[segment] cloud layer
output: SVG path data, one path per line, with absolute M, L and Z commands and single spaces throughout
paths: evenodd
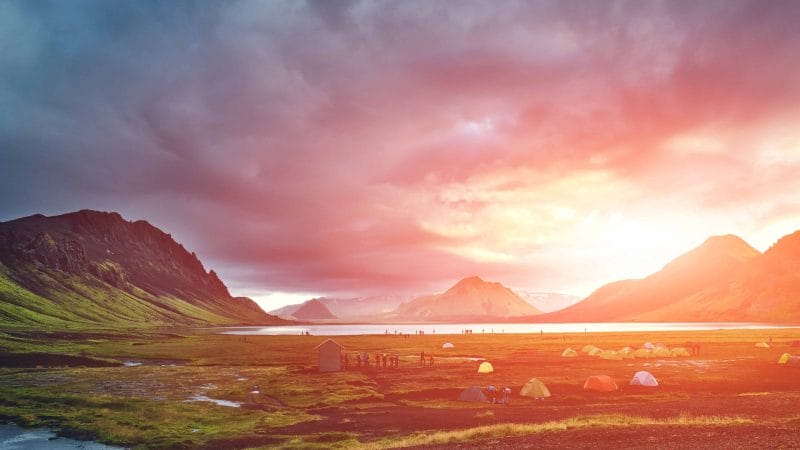
M 86 208 L 116 210 L 131 219 L 144 218 L 165 229 L 194 250 L 239 293 L 308 292 L 336 295 L 440 290 L 464 275 L 477 274 L 520 288 L 558 290 L 582 294 L 610 279 L 643 275 L 712 234 L 737 233 L 763 249 L 782 234 L 800 228 L 800 129 L 799 2 L 716 2 L 434 2 L 325 1 L 315 2 L 0 2 L 0 212 L 0 219 Z

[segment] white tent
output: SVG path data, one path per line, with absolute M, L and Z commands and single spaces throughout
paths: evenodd
M 629 384 L 633 386 L 658 387 L 658 382 L 654 376 L 650 373 L 646 371 L 638 371 L 631 380 Z
M 442 346 L 443 349 L 450 349 L 454 348 L 454 345 L 452 343 L 446 342 L 448 343 L 444 343 Z
M 647 342 L 643 344 L 642 348 L 648 349 L 652 349 L 651 350 L 656 348 L 656 346 L 650 342 Z

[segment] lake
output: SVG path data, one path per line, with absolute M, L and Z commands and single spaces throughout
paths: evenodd
M 325 336 L 385 334 L 414 334 L 420 330 L 427 334 L 438 334 L 443 335 L 462 334 L 462 330 L 471 329 L 473 334 L 490 333 L 528 334 L 533 333 L 560 333 L 676 331 L 732 329 L 754 329 L 797 328 L 798 324 L 734 323 L 647 323 L 630 322 L 626 323 L 532 323 L 518 324 L 510 323 L 412 324 L 324 324 L 284 326 L 248 327 L 233 327 L 224 329 L 220 334 L 243 335 L 298 335 L 306 333 Z

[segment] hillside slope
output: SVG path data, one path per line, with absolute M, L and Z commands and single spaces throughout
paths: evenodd
M 576 305 L 538 318 L 547 321 L 763 321 L 785 322 L 800 320 L 800 231 L 779 240 L 774 246 L 762 254 L 738 237 L 730 235 L 712 237 L 698 247 L 672 261 L 660 271 L 640 280 L 625 280 L 607 284 Z
M 275 324 L 285 322 L 265 313 L 250 299 L 232 297 L 214 271 L 206 271 L 199 259 L 165 233 L 145 221 L 128 222 L 118 214 L 83 210 L 78 212 L 50 217 L 37 215 L 0 223 L 0 324 L 66 326 L 88 324 L 139 326 L 220 324 Z

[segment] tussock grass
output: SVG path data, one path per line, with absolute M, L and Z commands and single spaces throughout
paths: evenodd
M 528 424 L 510 423 L 484 426 L 460 430 L 436 432 L 417 433 L 404 437 L 384 439 L 379 441 L 362 444 L 359 448 L 366 449 L 400 448 L 414 446 L 444 445 L 477 440 L 518 436 L 548 432 L 558 432 L 599 427 L 674 426 L 733 426 L 753 423 L 751 419 L 740 417 L 710 416 L 692 416 L 683 414 L 674 418 L 660 419 L 622 415 L 599 415 L 585 416 L 534 424 Z

